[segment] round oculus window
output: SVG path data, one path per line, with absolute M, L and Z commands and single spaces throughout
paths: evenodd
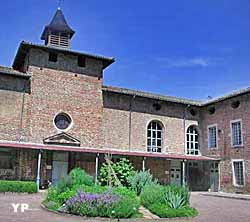
M 55 126 L 60 130 L 66 130 L 70 126 L 72 122 L 71 118 L 68 114 L 64 113 L 60 113 L 55 117 L 54 122 Z

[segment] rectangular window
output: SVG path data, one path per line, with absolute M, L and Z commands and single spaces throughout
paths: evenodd
M 85 57 L 81 56 L 78 56 L 78 66 L 81 67 L 85 67 L 86 65 L 86 61 Z
M 217 148 L 217 126 L 209 126 L 208 129 L 208 147 L 211 148 Z
M 49 61 L 52 62 L 57 62 L 58 57 L 57 59 L 58 56 L 57 53 L 54 53 L 50 52 L 49 55 Z
M 242 134 L 241 125 L 241 121 L 234 121 L 232 122 L 231 123 L 231 128 L 232 142 L 232 146 L 241 146 L 243 144 L 242 141 Z
M 244 186 L 244 162 L 240 160 L 241 161 L 238 161 L 234 160 L 233 163 L 233 169 L 234 181 L 234 185 L 237 186 Z

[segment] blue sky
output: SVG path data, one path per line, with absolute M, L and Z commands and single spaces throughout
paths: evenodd
M 169 0 L 157 0 L 153 1 L 145 0 L 129 0 L 123 1 L 107 0 L 103 1 L 97 0 L 63 0 L 62 9 L 68 22 L 76 32 L 72 42 L 72 49 L 97 54 L 115 57 L 117 61 L 105 71 L 104 84 L 153 92 L 163 94 L 196 99 L 205 99 L 209 96 L 215 97 L 234 90 L 250 86 L 250 0 L 181 0 L 177 1 Z M 0 27 L 1 27 L 0 40 L 0 65 L 11 66 L 17 47 L 21 40 L 41 43 L 40 36 L 45 24 L 49 23 L 55 12 L 58 4 L 58 0 L 2 0 Z

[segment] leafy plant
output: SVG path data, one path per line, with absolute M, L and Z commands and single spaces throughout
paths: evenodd
M 165 195 L 166 203 L 168 207 L 174 209 L 178 209 L 184 207 L 185 205 L 184 197 L 180 196 L 182 195 L 174 192 L 170 192 L 172 191 L 170 190 L 168 191 L 167 191 Z
M 156 185 L 157 183 L 157 179 L 153 179 L 153 176 L 151 175 L 149 169 L 148 171 L 144 171 L 136 172 L 135 174 L 128 177 L 128 182 L 130 186 L 130 189 L 136 192 L 138 196 L 140 194 L 145 186 L 149 186 Z
M 120 160 L 114 163 L 115 162 L 111 162 L 111 165 L 117 177 L 121 183 L 122 185 L 127 187 L 129 186 L 128 179 L 131 176 L 135 173 L 134 168 L 127 158 L 121 158 Z M 101 168 L 100 171 L 99 181 L 100 181 L 102 185 L 108 185 L 110 181 L 112 185 L 115 186 L 117 185 L 116 181 L 114 177 L 110 172 L 109 165 L 106 163 L 104 163 Z

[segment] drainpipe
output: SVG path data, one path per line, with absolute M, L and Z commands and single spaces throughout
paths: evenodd
M 186 153 L 186 113 L 188 109 L 189 107 L 190 109 L 190 105 L 188 105 L 184 108 L 183 119 L 183 131 L 184 139 L 183 137 L 184 141 L 183 139 L 184 143 L 184 156 Z M 182 186 L 185 187 L 186 185 L 186 160 L 183 160 L 182 163 Z
M 38 158 L 37 169 L 37 176 L 36 181 L 37 187 L 37 191 L 39 191 L 40 179 L 41 164 L 42 150 L 40 150 L 38 154 Z
M 24 82 L 22 93 L 22 102 L 21 106 L 20 121 L 18 133 L 18 141 L 20 142 L 22 138 L 23 124 L 23 120 L 24 106 L 25 98 L 26 86 L 26 82 Z
M 131 149 L 131 133 L 132 119 L 132 103 L 134 100 L 136 96 L 137 95 L 132 95 L 134 96 L 130 99 L 129 110 L 129 152 Z

